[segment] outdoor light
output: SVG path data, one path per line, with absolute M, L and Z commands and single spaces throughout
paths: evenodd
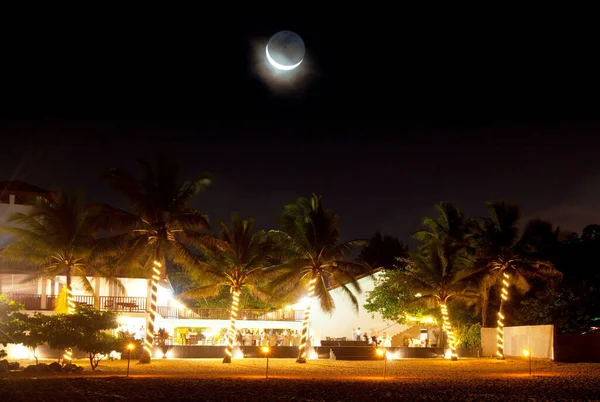
M 130 364 L 131 352 L 135 347 L 135 345 L 131 343 L 127 345 L 128 353 L 127 374 L 126 372 L 126 376 L 128 377 L 129 376 Z
M 529 363 L 529 375 L 533 374 L 532 373 L 531 358 L 531 353 L 529 349 L 523 349 L 522 354 L 524 355 L 522 356 L 528 357 Z
M 269 354 L 270 348 L 267 346 L 263 346 L 261 349 L 265 355 L 266 359 L 266 371 L 265 378 L 268 378 L 269 360 Z
M 386 376 L 387 366 L 386 349 L 384 348 L 378 348 L 377 347 L 376 352 L 378 356 L 383 358 L 384 364 L 384 370 L 383 377 L 385 380 Z

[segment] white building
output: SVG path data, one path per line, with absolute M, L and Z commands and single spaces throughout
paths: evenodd
M 362 293 L 355 293 L 359 305 L 358 312 L 341 288 L 330 289 L 336 307 L 332 315 L 322 312 L 316 300 L 304 300 L 291 307 L 279 310 L 241 310 L 238 315 L 238 328 L 260 332 L 273 329 L 300 332 L 307 302 L 311 303 L 310 337 L 313 346 L 319 346 L 321 340 L 354 340 L 356 328 L 369 335 L 376 333 L 380 336 L 385 332 L 389 337 L 407 330 L 407 326 L 384 321 L 379 314 L 372 314 L 364 310 L 367 294 L 374 286 L 373 277 L 369 275 L 358 279 Z M 173 296 L 173 291 L 167 280 L 159 285 L 157 305 L 156 329 L 163 328 L 167 331 L 173 344 L 221 344 L 225 341 L 218 336 L 229 326 L 229 309 L 189 308 L 180 304 Z M 116 278 L 123 284 L 122 288 L 108 282 L 104 279 L 88 277 L 95 290 L 93 294 L 87 293 L 79 278 L 74 278 L 72 284 L 74 301 L 78 304 L 86 304 L 102 310 L 110 310 L 119 312 L 120 330 L 128 331 L 140 339 L 144 337 L 147 313 L 150 303 L 149 279 L 143 278 Z M 66 285 L 65 277 L 61 275 L 25 283 L 27 276 L 22 267 L 0 261 L 0 292 L 23 304 L 28 312 L 39 311 L 52 314 L 60 289 Z M 0 182 L 0 226 L 6 226 L 9 217 L 16 212 L 27 213 L 31 207 L 51 198 L 52 193 L 23 182 Z M 0 235 L 0 249 L 11 241 L 9 236 Z

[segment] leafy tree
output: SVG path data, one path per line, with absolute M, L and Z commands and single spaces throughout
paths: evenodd
M 66 350 L 75 348 L 88 353 L 91 367 L 95 370 L 103 356 L 113 350 L 120 350 L 123 346 L 121 338 L 111 335 L 105 331 L 116 329 L 118 325 L 116 313 L 111 311 L 100 311 L 87 307 L 82 306 L 77 309 L 76 313 L 67 315 L 65 314 L 50 315 L 46 327 L 46 340 L 51 348 L 61 350 Z
M 279 284 L 279 291 L 298 295 L 300 291 L 307 290 L 309 298 L 316 296 L 323 311 L 331 313 L 335 307 L 333 300 L 328 290 L 328 286 L 339 285 L 358 309 L 357 299 L 347 285 L 351 284 L 355 291 L 361 292 L 356 277 L 366 271 L 364 264 L 343 259 L 353 250 L 365 244 L 364 241 L 341 242 L 338 229 L 339 217 L 332 211 L 324 207 L 321 197 L 314 194 L 310 199 L 302 198 L 298 199 L 296 204 L 286 205 L 280 219 L 280 224 L 283 232 L 272 233 L 283 249 L 282 257 L 284 262 L 280 268 L 281 275 L 273 282 L 276 289 Z M 306 363 L 306 344 L 310 312 L 310 305 L 305 311 L 297 363 Z
M 221 231 L 218 238 L 204 237 L 196 244 L 203 256 L 203 263 L 207 266 L 200 270 L 190 272 L 196 286 L 185 293 L 187 297 L 203 297 L 219 295 L 223 288 L 227 288 L 231 296 L 230 308 L 231 316 L 226 348 L 223 363 L 231 363 L 232 351 L 234 338 L 237 333 L 236 321 L 239 308 L 240 297 L 244 289 L 250 292 L 254 297 L 266 300 L 270 297 L 261 287 L 268 279 L 266 269 L 270 267 L 273 261 L 270 251 L 273 247 L 265 231 L 254 231 L 254 219 L 242 219 L 236 214 L 232 214 L 230 227 L 225 222 L 220 222 Z
M 415 295 L 414 290 L 410 288 L 409 284 L 405 279 L 401 270 L 385 271 L 381 274 L 374 277 L 374 287 L 372 291 L 367 292 L 366 304 L 364 306 L 365 310 L 374 313 L 379 313 L 383 319 L 403 324 L 409 323 L 408 315 L 415 317 L 418 321 L 422 321 L 425 317 L 430 316 L 435 313 L 425 300 L 420 298 L 415 299 Z
M 127 269 L 141 265 L 146 271 L 146 277 L 152 277 L 154 266 L 159 270 L 158 279 L 164 279 L 166 275 L 166 260 L 188 268 L 198 267 L 199 263 L 191 245 L 209 229 L 208 218 L 195 209 L 190 207 L 191 200 L 211 182 L 205 175 L 186 182 L 180 178 L 180 167 L 175 161 L 163 155 L 159 155 L 153 163 L 143 160 L 139 161 L 143 169 L 143 174 L 138 178 L 117 169 L 111 169 L 106 176 L 110 186 L 128 202 L 131 211 L 116 208 L 104 205 L 100 217 L 96 222 L 98 228 L 105 229 L 117 234 L 99 240 L 99 249 L 103 255 L 118 256 L 114 265 Z M 149 363 L 155 328 L 157 281 L 153 280 L 151 284 L 151 303 L 146 328 L 146 343 L 140 361 Z
M 408 254 L 408 246 L 404 245 L 398 238 L 387 235 L 383 235 L 378 231 L 361 250 L 358 259 L 364 262 L 374 269 L 382 268 L 384 269 L 391 270 L 396 269 L 398 262 L 398 258 L 405 258 Z
M 8 323 L 10 334 L 13 339 L 13 343 L 21 344 L 31 349 L 37 365 L 39 362 L 36 353 L 36 348 L 46 342 L 46 333 L 49 316 L 39 313 L 35 313 L 32 315 L 28 315 L 20 312 L 12 313 L 12 316 Z
M 11 300 L 2 294 L 0 294 L 0 344 L 5 346 L 9 343 L 18 343 L 12 336 L 13 332 L 11 322 L 13 316 L 23 310 L 23 305 L 17 303 Z M 4 349 L 0 349 L 0 358 L 6 357 L 6 352 Z

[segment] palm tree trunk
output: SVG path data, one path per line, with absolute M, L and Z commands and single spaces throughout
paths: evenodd
M 75 304 L 73 299 L 72 290 L 72 280 L 70 270 L 70 266 L 67 266 L 66 273 L 65 272 L 66 280 L 66 294 L 67 314 L 71 314 L 75 313 Z M 72 351 L 70 348 L 65 351 L 65 353 L 63 356 L 63 361 L 66 360 L 70 363 L 73 360 Z
M 67 314 L 73 314 L 75 311 L 75 307 L 76 307 L 73 299 L 72 288 L 72 280 L 70 271 L 70 267 L 67 267 L 66 274 L 66 287 L 67 289 L 66 294 Z
M 299 351 L 298 357 L 296 361 L 298 363 L 306 363 L 306 347 L 308 331 L 308 328 L 310 320 L 311 307 L 310 302 L 314 295 L 317 278 L 315 277 L 310 280 L 308 286 L 308 295 L 309 303 L 306 307 L 304 317 L 300 340 Z
M 162 276 L 162 272 L 164 264 L 161 264 L 158 260 L 154 260 L 153 265 L 153 269 L 151 281 L 151 294 L 146 326 L 146 332 L 145 341 L 142 353 L 141 352 L 139 363 L 149 363 L 151 362 L 153 346 L 154 342 L 155 324 L 157 309 L 158 282 Z
M 227 339 L 227 345 L 225 351 L 225 355 L 222 363 L 231 363 L 233 344 L 235 337 L 237 333 L 236 321 L 238 312 L 240 291 L 235 289 L 232 294 L 231 314 L 230 319 L 230 324 L 229 331 Z
M 509 281 L 510 277 L 507 273 L 503 272 L 502 287 L 500 297 L 501 295 L 500 305 L 498 313 L 497 328 L 497 359 L 504 359 L 504 323 L 503 306 L 504 302 L 508 300 L 508 295 Z
M 451 355 L 450 357 L 452 361 L 457 361 L 458 357 L 456 352 L 455 341 L 452 328 L 449 319 L 448 313 L 447 306 L 444 301 L 444 303 L 440 304 L 441 311 L 443 319 L 445 331 L 447 334 Z

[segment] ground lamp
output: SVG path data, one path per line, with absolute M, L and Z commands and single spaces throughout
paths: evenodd
M 130 364 L 131 352 L 134 348 L 135 347 L 133 343 L 132 345 L 131 343 L 127 345 L 128 353 L 127 371 L 127 372 L 126 376 L 128 377 L 129 376 Z
M 269 353 L 270 349 L 268 346 L 264 346 L 261 348 L 263 353 L 265 354 L 266 360 L 266 371 L 265 378 L 268 378 L 269 362 Z
M 529 363 L 529 375 L 533 374 L 532 373 L 532 368 L 531 353 L 529 349 L 523 349 L 522 354 L 523 352 L 523 356 L 528 357 Z
M 384 380 L 386 378 L 387 366 L 387 362 L 386 349 L 382 348 L 375 349 L 378 356 L 383 358 L 384 364 L 384 369 L 383 376 Z

